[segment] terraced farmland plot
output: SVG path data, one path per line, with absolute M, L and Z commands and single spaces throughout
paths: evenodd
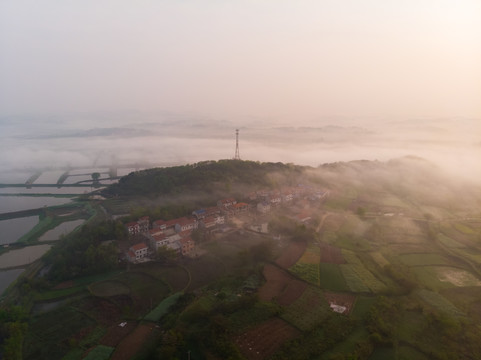
M 321 243 L 319 247 L 320 249 L 320 262 L 325 263 L 342 264 L 346 262 L 344 258 L 340 248 L 325 243 Z
M 449 282 L 454 285 L 458 287 L 462 287 L 481 286 L 481 282 L 472 274 L 466 271 L 459 269 L 448 267 L 436 267 L 436 271 L 440 280 L 443 282 Z
M 108 280 L 99 282 L 92 284 L 88 287 L 91 293 L 96 296 L 105 297 L 127 294 L 131 293 L 130 292 L 130 288 L 121 281 L 113 280 Z
M 457 268 L 445 266 L 426 266 L 422 267 L 412 268 L 421 282 L 430 289 L 435 290 L 435 291 L 452 287 L 458 287 L 481 286 L 481 282 L 471 273 L 465 270 Z
M 300 298 L 286 308 L 281 317 L 294 326 L 302 331 L 308 331 L 312 329 L 326 318 L 331 312 L 327 301 L 319 289 L 309 286 L 304 292 Z
M 326 263 L 320 263 L 319 266 L 319 284 L 322 289 L 326 289 L 336 291 L 346 291 L 350 290 L 341 271 L 340 267 L 342 265 Z
M 276 263 L 282 268 L 286 269 L 292 266 L 297 263 L 297 262 L 301 257 L 304 253 L 307 247 L 307 243 L 302 241 L 303 242 L 290 242 L 286 249 L 282 253 L 276 260 Z
M 297 262 L 298 263 L 291 267 L 289 271 L 297 276 L 302 279 L 306 281 L 315 285 L 319 285 L 319 263 L 314 264 Z
M 263 301 L 270 301 L 275 298 L 281 295 L 287 287 L 290 282 L 295 280 L 292 276 L 287 274 L 287 272 L 271 264 L 264 265 L 263 275 L 267 282 L 259 289 L 259 299 Z
M 465 247 L 465 245 L 457 241 L 452 238 L 441 233 L 437 235 L 437 237 L 438 241 L 445 246 L 451 248 L 461 248 Z
M 316 253 L 314 250 L 315 249 L 310 249 L 308 248 L 304 253 L 300 259 L 299 259 L 298 263 L 313 264 L 318 264 L 319 262 L 320 257 L 319 253 L 319 249 L 318 248 Z
M 382 268 L 385 266 L 389 265 L 390 263 L 383 255 L 382 253 L 378 252 L 374 252 L 370 253 L 371 257 L 376 263 L 378 265 Z
M 369 292 L 370 290 L 363 282 L 359 276 L 358 275 L 354 268 L 357 265 L 345 264 L 344 265 L 340 265 L 340 269 L 349 289 L 354 292 Z
M 463 312 L 461 311 L 445 298 L 438 293 L 428 290 L 422 289 L 417 291 L 417 295 L 423 300 L 430 305 L 434 307 L 440 311 L 453 316 L 464 316 Z
M 449 260 L 444 257 L 444 256 L 440 254 L 430 253 L 415 253 L 409 254 L 400 255 L 399 258 L 403 263 L 409 266 L 416 266 L 437 265 L 450 265 Z
M 353 264 L 362 265 L 362 263 L 355 253 L 352 251 L 344 249 L 342 249 L 342 253 L 345 260 L 348 264 Z
M 300 335 L 300 332 L 283 320 L 278 318 L 273 318 L 246 332 L 240 335 L 235 337 L 234 341 L 246 358 L 250 360 L 259 360 L 268 358 L 274 354 L 284 343 Z
M 375 293 L 379 293 L 383 292 L 387 290 L 386 286 L 380 281 L 369 271 L 361 264 L 348 264 L 344 265 L 341 265 L 341 270 L 350 289 L 355 292 L 367 292 L 371 291 Z

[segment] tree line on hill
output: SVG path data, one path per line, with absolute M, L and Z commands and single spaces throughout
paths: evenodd
M 290 164 L 276 163 L 263 163 L 251 161 L 229 160 L 221 160 L 217 161 L 207 161 L 194 164 L 163 168 L 155 168 L 134 172 L 120 179 L 117 184 L 113 184 L 102 192 L 107 196 L 122 196 L 161 194 L 179 194 L 185 190 L 200 190 L 206 192 L 211 192 L 215 190 L 219 183 L 223 183 L 227 189 L 233 184 L 238 183 L 270 187 L 275 185 L 269 175 L 274 173 L 278 173 L 288 177 L 294 178 L 302 173 L 304 167 Z

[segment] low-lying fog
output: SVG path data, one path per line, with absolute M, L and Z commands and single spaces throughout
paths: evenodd
M 94 113 L 59 115 L 47 117 L 20 116 L 0 118 L 0 166 L 3 174 L 26 169 L 61 168 L 69 166 L 82 166 L 86 167 L 107 166 L 114 161 L 121 165 L 141 163 L 151 167 L 232 158 L 235 152 L 235 129 L 240 128 L 239 140 L 240 156 L 246 160 L 284 162 L 315 166 L 324 163 L 364 159 L 382 161 L 408 155 L 415 155 L 432 161 L 459 176 L 474 179 L 481 179 L 481 124 L 475 119 L 456 118 L 446 119 L 411 119 L 407 120 L 327 118 L 300 122 L 293 119 L 292 124 L 281 124 L 260 119 L 212 119 L 199 116 L 164 113 L 144 113 L 132 111 L 114 113 Z

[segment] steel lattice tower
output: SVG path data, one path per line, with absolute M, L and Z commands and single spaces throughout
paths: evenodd
M 239 147 L 239 129 L 236 129 L 236 147 L 234 159 L 236 160 L 240 160 Z

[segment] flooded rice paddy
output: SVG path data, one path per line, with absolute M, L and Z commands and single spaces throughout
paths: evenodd
M 16 219 L 2 220 L 0 222 L 0 245 L 10 244 L 15 242 L 20 239 L 23 235 L 27 234 L 39 221 L 39 216 L 29 216 L 31 217 L 15 218 Z
M 59 240 L 62 235 L 66 235 L 85 222 L 85 220 L 80 219 L 78 220 L 68 221 L 61 224 L 53 229 L 49 230 L 38 239 L 39 241 L 58 240 Z
M 29 246 L 21 249 L 8 251 L 7 253 L 0 255 L 0 269 L 5 269 L 27 265 L 33 262 L 38 259 L 48 251 L 51 247 L 51 245 L 44 244 L 42 245 Z

